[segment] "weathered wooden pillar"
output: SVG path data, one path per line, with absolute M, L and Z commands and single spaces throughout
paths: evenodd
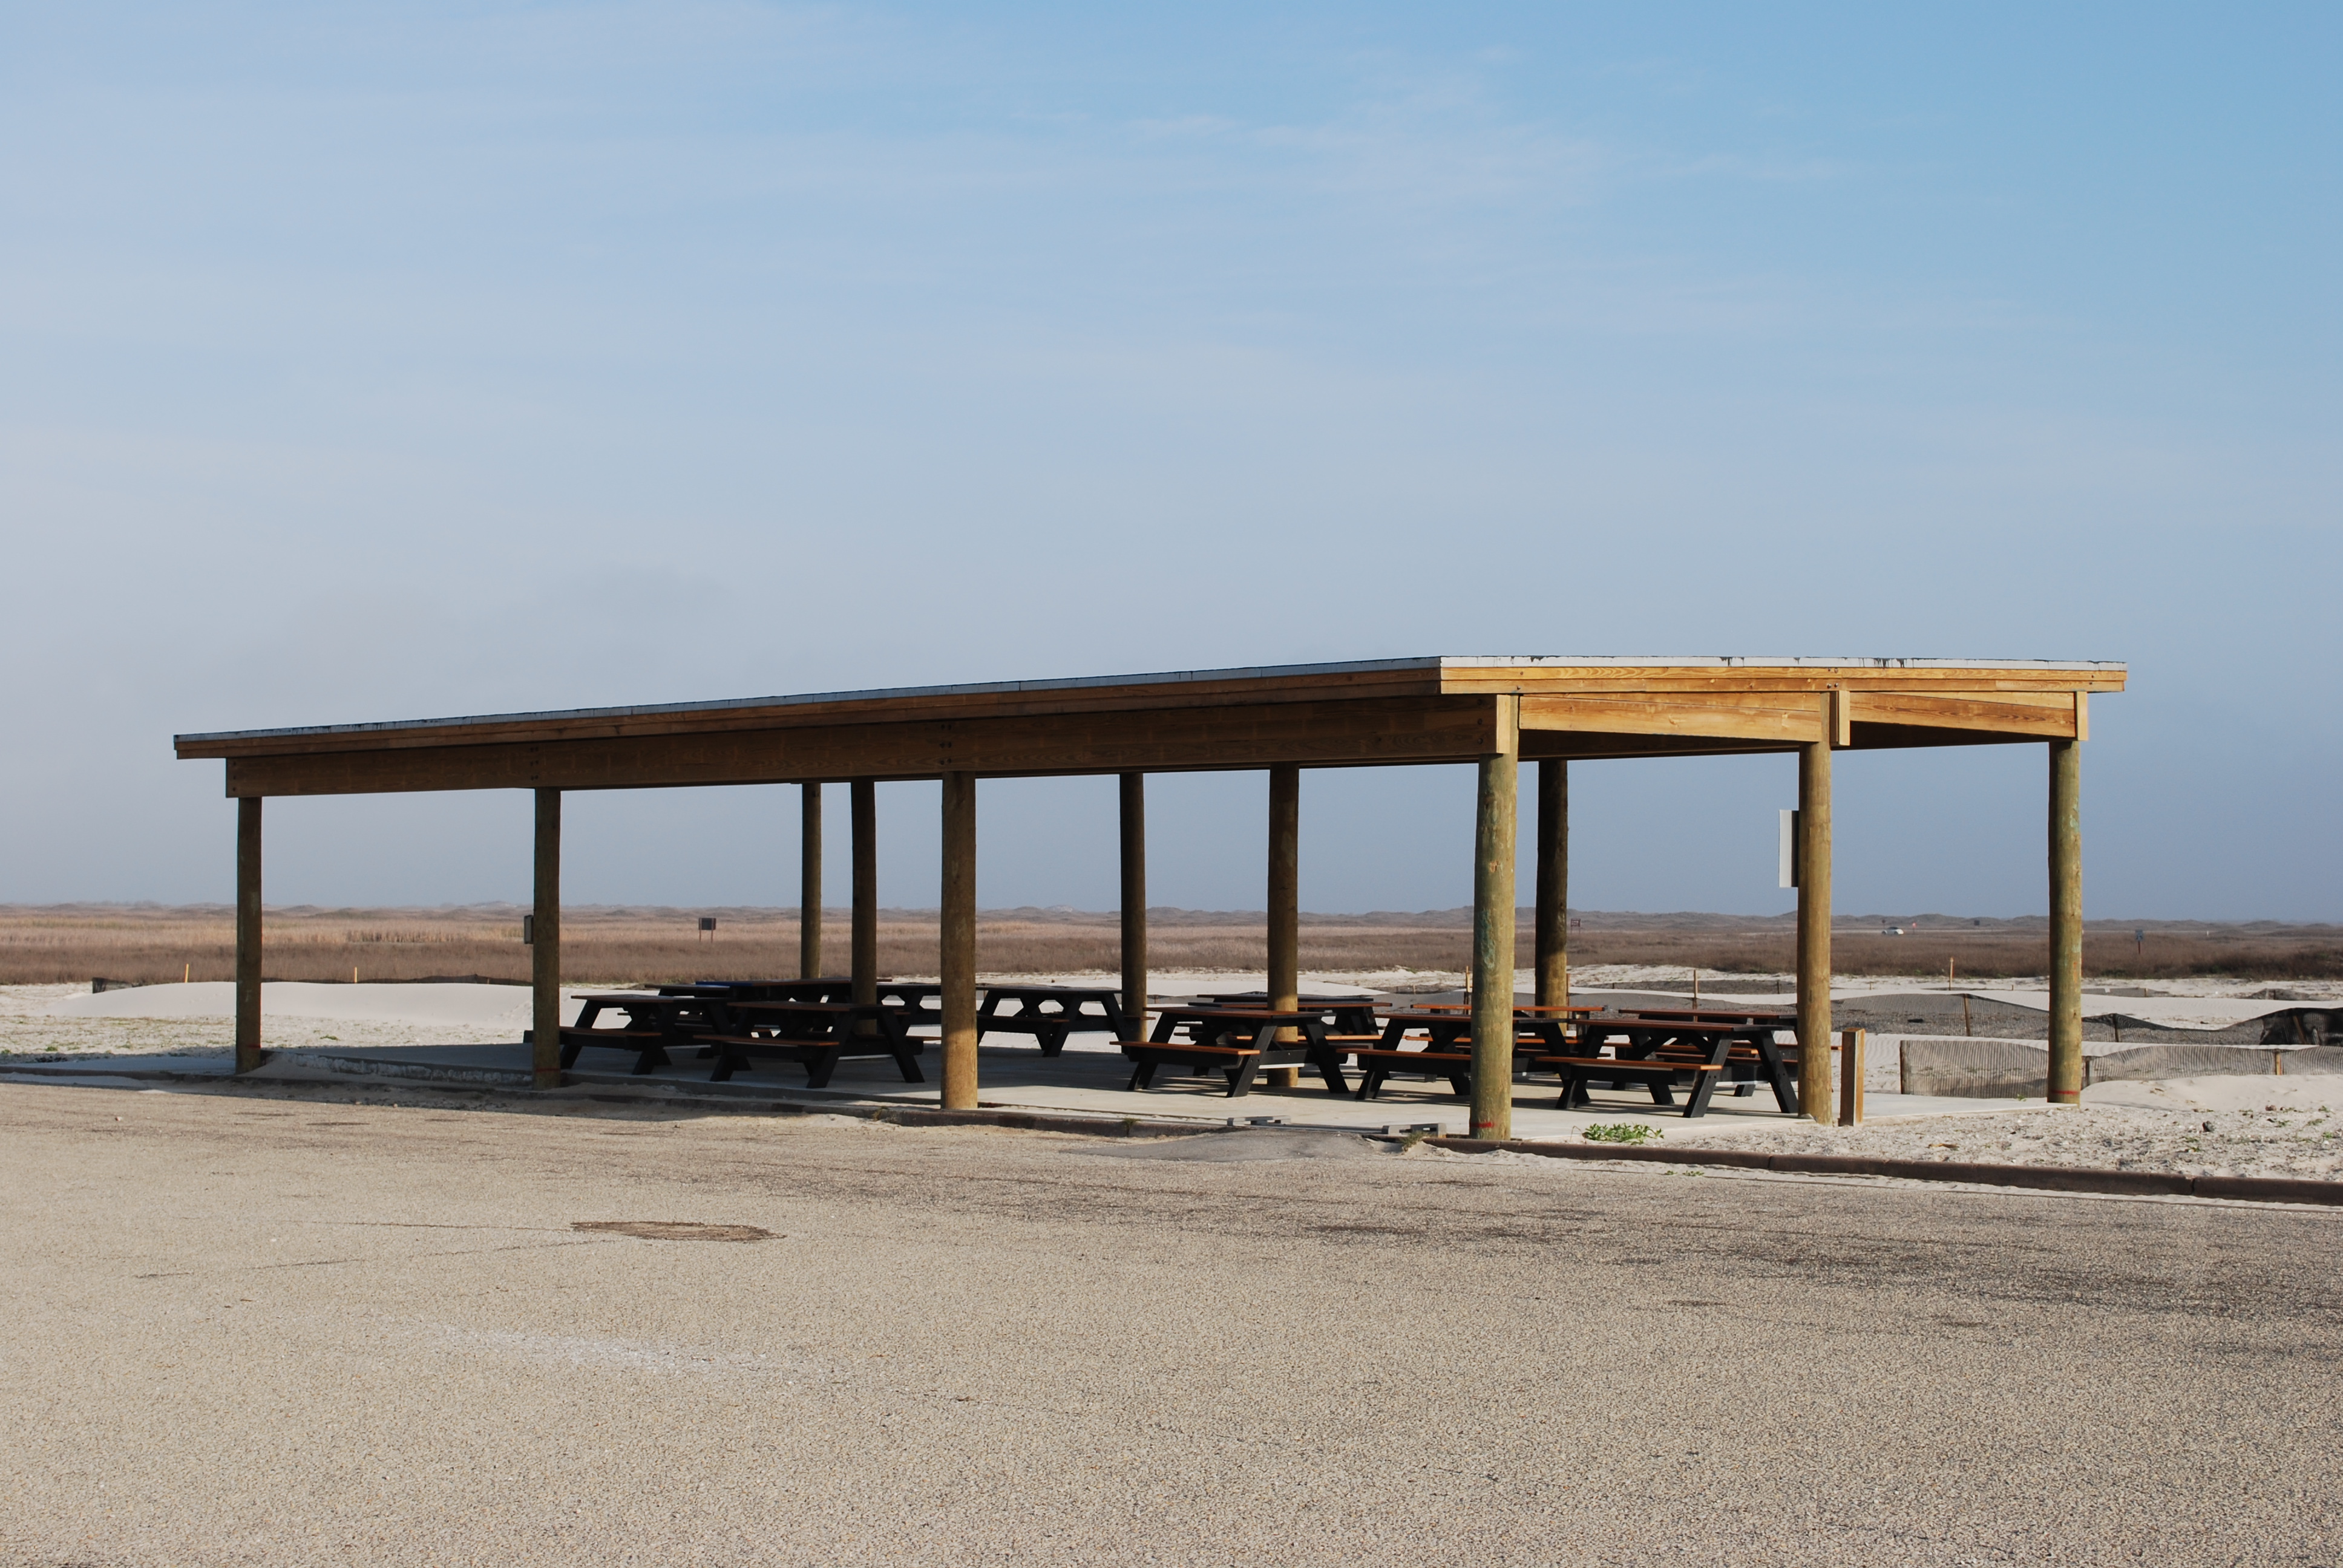
M 263 926 L 262 881 L 262 798 L 240 796 L 237 799 L 235 1071 L 242 1074 L 262 1066 L 261 1003 Z
M 1298 853 L 1299 768 L 1282 766 L 1270 769 L 1269 789 L 1267 888 L 1267 989 L 1270 1009 L 1291 1010 L 1298 1005 Z M 1274 1083 L 1293 1088 L 1299 1081 L 1299 1069 L 1272 1070 Z M 1281 1040 L 1291 1038 L 1291 1031 L 1281 1031 Z
M 2048 1098 L 2053 1104 L 2078 1104 L 2083 1078 L 2081 1000 L 2083 931 L 2079 807 L 2079 740 L 2049 741 L 2048 861 L 2050 915 L 2050 993 Z
M 850 938 L 851 1000 L 866 1005 L 876 1002 L 878 977 L 875 780 L 859 778 L 850 782 L 851 893 Z
M 1475 834 L 1471 1137 L 1494 1140 L 1510 1139 L 1515 1029 L 1513 1004 L 1516 925 L 1515 875 L 1520 700 L 1515 695 L 1495 697 L 1494 749 L 1479 763 Z
M 822 784 L 817 779 L 801 784 L 800 948 L 799 963 L 800 978 L 815 978 L 822 973 L 823 951 L 822 907 Z
M 1796 1032 L 1800 1050 L 1799 1097 L 1802 1112 L 1817 1121 L 1828 1122 L 1832 1116 L 1831 1055 L 1832 771 L 1831 723 L 1833 693 L 1822 693 L 1822 737 L 1801 747 L 1799 757 L 1797 864 L 1797 963 Z
M 1569 1001 L 1567 933 L 1568 855 L 1568 786 L 1566 759 L 1544 758 L 1537 762 L 1537 812 L 1535 857 L 1534 969 L 1534 1001 L 1541 1006 L 1566 1006 Z
M 940 927 L 941 1010 L 942 1104 L 945 1109 L 976 1109 L 979 1093 L 976 976 L 976 778 L 966 771 L 942 774 L 941 869 Z
M 1128 771 L 1119 777 L 1121 874 L 1121 950 L 1122 1005 L 1131 1039 L 1145 1039 L 1148 1024 L 1147 999 L 1149 980 L 1147 941 L 1144 774 Z
M 535 1088 L 558 1088 L 563 1004 L 560 921 L 561 790 L 541 788 L 535 790 L 535 827 L 532 971 L 532 1066 Z

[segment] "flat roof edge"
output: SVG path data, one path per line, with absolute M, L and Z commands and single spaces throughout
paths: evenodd
M 331 735 L 357 735 L 526 722 L 585 721 L 939 697 L 1001 695 L 1350 673 L 1514 668 L 1673 668 L 1700 669 L 1833 668 L 2019 669 L 2089 672 L 2126 669 L 2123 662 L 1854 657 L 1819 657 L 1483 655 L 1442 656 L 880 689 L 673 703 L 450 716 L 427 719 L 176 734 L 174 746 Z

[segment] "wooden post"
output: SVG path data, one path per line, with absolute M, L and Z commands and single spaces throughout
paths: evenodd
M 1798 951 L 1796 1032 L 1800 1046 L 1799 1097 L 1803 1112 L 1820 1123 L 1831 1121 L 1830 1046 L 1832 1032 L 1831 978 L 1832 767 L 1830 738 L 1831 694 L 1824 693 L 1821 738 L 1801 747 L 1799 771 L 1797 942 Z
M 1269 770 L 1267 886 L 1267 1005 L 1273 1010 L 1292 1010 L 1298 1006 L 1298 851 L 1299 768 L 1281 765 Z M 1299 1069 L 1271 1069 L 1265 1078 L 1274 1085 L 1290 1088 L 1298 1086 Z M 1280 1031 L 1281 1042 L 1293 1038 L 1292 1031 Z
M 1539 1006 L 1566 1006 L 1569 1001 L 1567 935 L 1568 799 L 1567 761 L 1561 759 L 1543 759 L 1537 762 L 1537 837 L 1535 849 L 1534 1000 Z
M 1148 1024 L 1148 977 L 1144 795 L 1144 774 L 1128 771 L 1120 776 L 1121 941 L 1122 1005 L 1131 1039 L 1145 1040 Z
M 811 779 L 801 784 L 800 951 L 799 965 L 801 978 L 814 978 L 822 974 L 823 947 L 821 782 Z
M 237 798 L 235 1072 L 245 1073 L 256 1070 L 265 1060 L 261 1046 L 262 927 L 262 798 Z
M 1480 759 L 1476 807 L 1473 994 L 1472 1099 L 1470 1137 L 1494 1140 L 1510 1139 L 1513 1092 L 1513 998 L 1516 922 L 1515 874 L 1520 699 L 1511 694 L 1495 697 L 1494 751 Z
M 850 782 L 851 892 L 850 940 L 851 1000 L 865 1005 L 876 1002 L 878 977 L 875 780 L 859 778 Z
M 942 1106 L 946 1109 L 974 1110 L 978 1104 L 976 960 L 976 779 L 966 771 L 942 774 L 941 862 L 940 927 L 941 1008 Z
M 1856 1027 L 1841 1031 L 1840 1040 L 1842 1055 L 1838 1124 L 1842 1126 L 1859 1126 L 1864 1120 L 1864 1079 L 1868 1031 Z
M 550 1089 L 559 1087 L 560 1030 L 562 1025 L 560 913 L 561 790 L 539 788 L 536 791 L 532 971 L 532 1067 L 535 1088 Z
M 2049 741 L 2048 863 L 2050 914 L 2050 993 L 2048 1099 L 2052 1104 L 2078 1104 L 2083 1078 L 2081 1002 L 2083 932 L 2079 808 L 2079 740 Z

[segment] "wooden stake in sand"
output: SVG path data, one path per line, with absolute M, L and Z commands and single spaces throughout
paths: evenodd
M 1867 1031 L 1859 1028 L 1841 1031 L 1841 1074 L 1838 1124 L 1842 1126 L 1856 1126 L 1862 1123 L 1864 1113 L 1864 1087 Z
M 1510 1138 L 1513 1082 L 1514 944 L 1517 916 L 1514 884 L 1521 699 L 1510 694 L 1494 697 L 1494 751 L 1479 761 L 1475 833 L 1471 1137 L 1499 1140 Z

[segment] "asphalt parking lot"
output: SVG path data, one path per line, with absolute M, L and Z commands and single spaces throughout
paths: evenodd
M 2338 1563 L 2338 1213 L 1681 1173 L 1381 1148 L 1341 1135 L 1229 1134 L 1185 1143 L 608 1109 L 521 1114 L 492 1098 L 151 1092 L 0 1086 L 5 1322 L 0 1561 L 25 1563 Z

